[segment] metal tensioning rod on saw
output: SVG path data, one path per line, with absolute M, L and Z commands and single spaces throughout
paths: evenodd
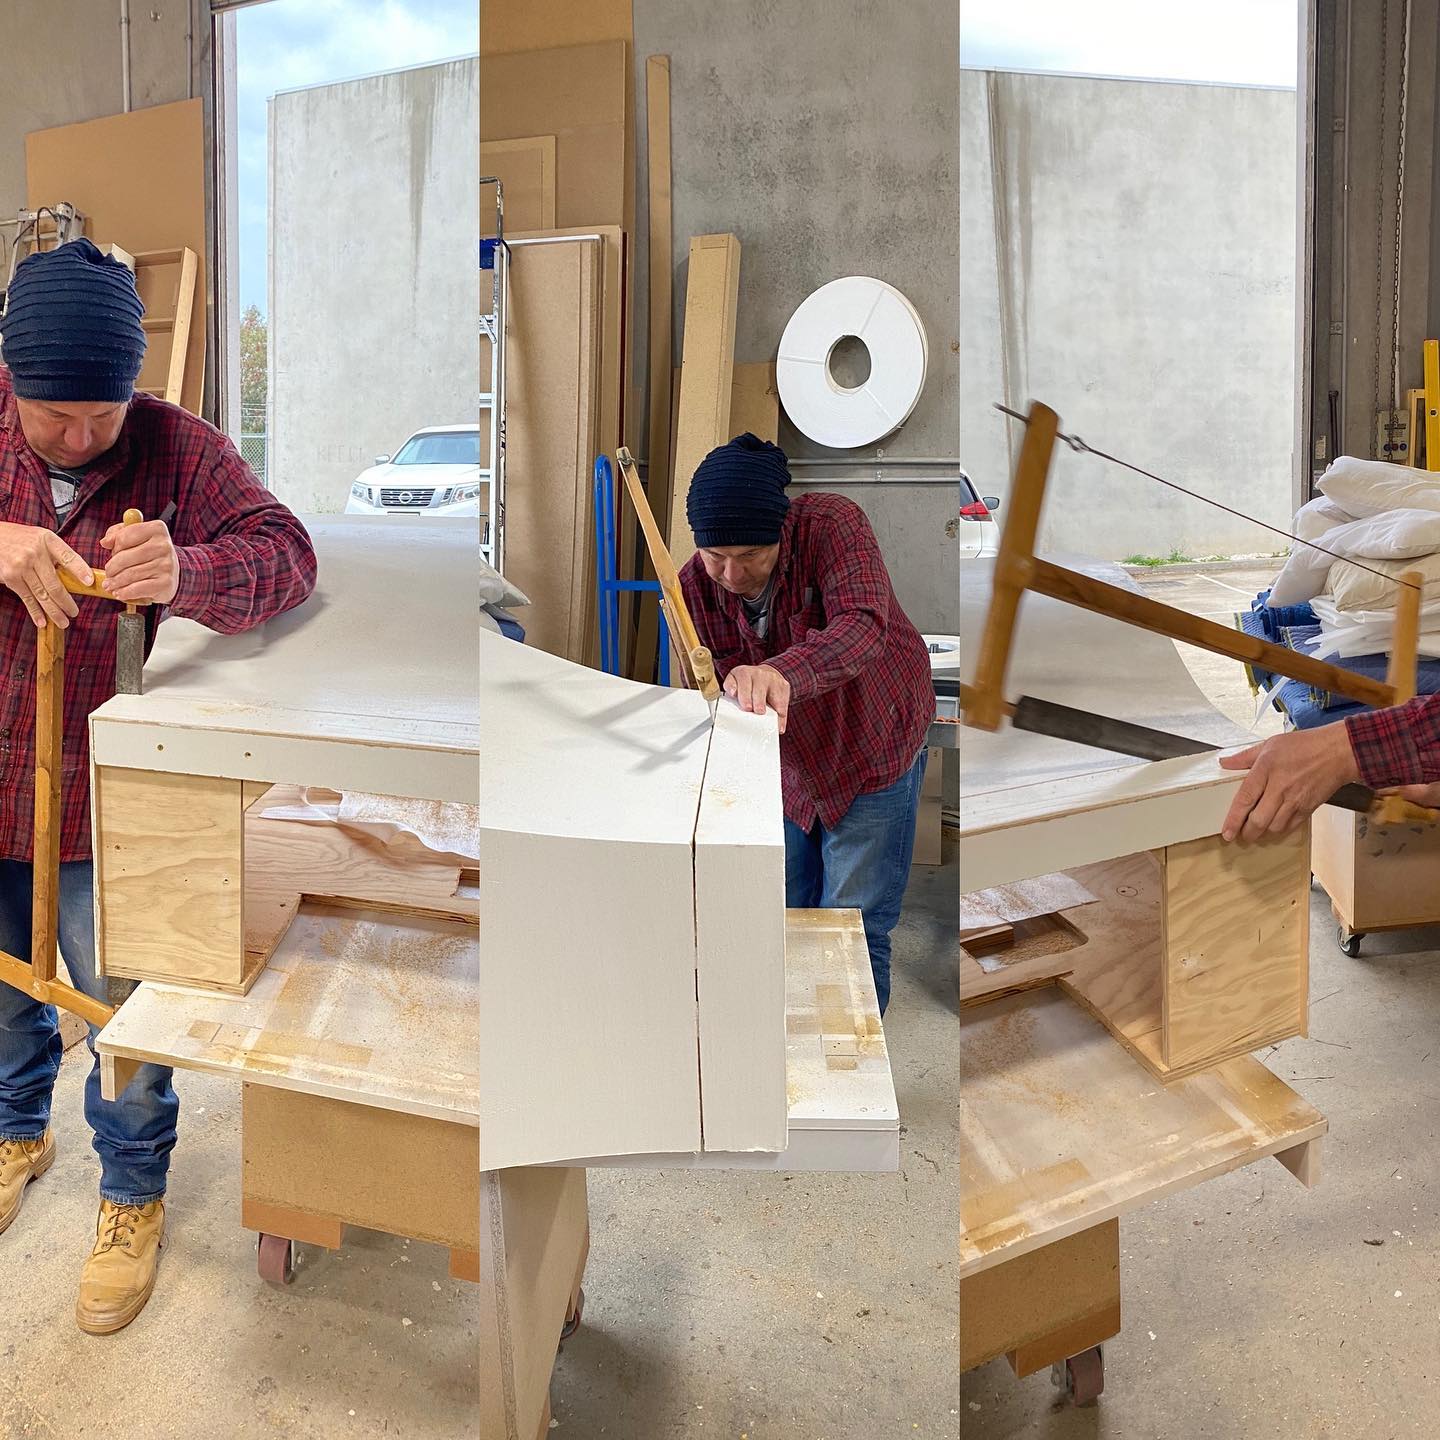
M 37 630 L 32 938 L 29 963 L 0 950 L 0 980 L 43 1002 L 67 1009 L 93 1025 L 103 1027 L 115 1013 L 113 1008 L 56 979 L 58 928 L 61 800 L 61 764 L 63 740 L 63 663 L 65 630 L 50 621 Z M 87 585 L 60 569 L 58 579 L 70 594 L 116 601 L 104 588 L 105 571 L 95 569 L 93 583 Z M 133 605 L 127 605 L 118 618 L 116 659 L 123 659 L 123 649 L 135 642 L 125 634 L 127 619 L 144 623 Z M 123 678 L 128 689 L 139 692 L 138 666 L 133 676 Z M 124 524 L 139 523 L 142 516 L 134 510 L 125 512 Z M 143 655 L 143 628 L 140 641 Z
M 1004 688 L 1021 600 L 1027 590 L 1244 662 L 1375 707 L 1388 707 L 1414 698 L 1422 576 L 1410 571 L 1399 577 L 1394 635 L 1386 681 L 1378 681 L 1183 611 L 1038 557 L 1034 551 L 1053 451 L 1059 434 L 1058 415 L 1045 404 L 1034 402 L 1024 420 L 1026 426 L 995 561 L 992 591 L 978 650 L 973 685 L 961 687 L 961 713 L 966 726 L 995 731 L 1009 717 L 1017 726 L 1151 759 L 1216 748 L 1098 716 L 1086 716 L 1026 696 L 1012 705 L 1005 697 Z M 1384 797 L 1382 819 L 1440 819 L 1440 815 L 1392 797 Z M 1333 801 L 1351 809 L 1369 809 L 1377 797 L 1360 786 L 1347 786 Z M 1170 741 L 1190 749 L 1166 748 Z
M 636 472 L 634 460 L 627 448 L 622 446 L 616 452 L 618 464 L 645 537 L 653 568 L 661 588 L 660 597 L 671 639 L 687 688 L 698 689 L 707 701 L 717 701 L 721 692 L 716 678 L 711 653 L 701 642 L 685 603 L 677 570 L 661 535 Z

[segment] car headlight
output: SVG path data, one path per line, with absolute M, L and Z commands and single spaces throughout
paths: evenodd
M 361 483 L 357 482 L 352 485 L 352 496 L 368 503 L 373 503 L 372 487 Z
M 478 500 L 480 486 L 479 482 L 473 483 L 451 488 L 445 492 L 442 503 L 447 504 L 470 500 Z

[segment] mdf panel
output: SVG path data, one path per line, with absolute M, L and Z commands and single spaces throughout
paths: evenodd
M 632 0 L 487 0 L 481 8 L 480 53 L 484 56 L 633 38 Z
M 528 1440 L 541 1436 L 558 1337 L 588 1249 L 585 1171 L 576 1169 L 523 1169 L 481 1175 L 479 1436 L 486 1440 Z
M 480 131 L 482 143 L 542 135 L 556 136 L 556 224 L 562 227 L 616 225 L 633 234 L 635 221 L 633 121 L 634 96 L 627 41 L 615 40 L 597 44 L 540 49 L 517 53 L 481 56 Z
M 596 451 L 601 367 L 601 256 L 598 242 L 577 240 L 516 248 L 512 256 L 507 365 L 506 574 L 531 600 L 524 617 L 528 645 L 586 664 L 597 641 L 591 469 Z
M 246 965 L 243 917 L 243 804 L 242 781 L 96 766 L 94 797 L 98 964 L 102 974 L 135 978 L 173 978 L 225 988 L 241 985 Z
M 732 437 L 748 431 L 763 440 L 778 443 L 779 398 L 774 361 L 733 364 L 730 413 L 728 426 Z
M 242 1223 L 259 1218 L 258 1207 L 276 1206 L 339 1222 L 470 1251 L 479 1249 L 479 1204 L 478 1130 L 466 1125 L 252 1083 L 242 1085 Z
M 732 234 L 696 236 L 690 245 L 679 402 L 676 425 L 668 544 L 677 569 L 694 553 L 693 535 L 686 516 L 686 501 L 692 474 L 709 451 L 729 440 L 741 242 Z
M 495 177 L 501 182 L 506 236 L 512 238 L 517 232 L 552 228 L 555 223 L 555 172 L 556 140 L 553 134 L 481 143 L 480 149 L 480 172 L 483 177 Z M 495 190 L 487 185 L 481 192 L 481 236 L 497 235 Z
M 199 258 L 197 300 L 190 330 L 181 405 L 193 414 L 201 414 L 203 394 L 208 258 L 204 177 L 206 162 L 201 100 L 195 99 L 133 111 L 96 120 L 33 132 L 26 137 L 27 195 L 30 208 L 65 200 L 75 204 L 86 216 L 85 234 L 103 248 L 113 243 L 131 254 L 187 247 Z M 167 294 L 144 297 L 151 315 L 172 314 L 174 269 L 160 272 Z
M 1009 1354 L 1017 1373 L 1023 1375 L 1087 1348 L 1120 1332 L 1119 1221 L 1113 1219 L 963 1279 L 960 1291 L 960 1368 L 967 1371 L 1003 1354 Z M 1069 1337 L 1059 1355 L 1039 1356 L 1048 1339 Z

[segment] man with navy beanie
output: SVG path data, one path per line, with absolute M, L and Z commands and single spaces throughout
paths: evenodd
M 60 947 L 75 987 L 104 1002 L 107 983 L 95 975 L 87 716 L 115 692 L 115 605 L 71 596 L 57 578 L 61 568 L 88 585 L 101 565 L 115 600 L 147 602 L 147 647 L 163 617 L 176 614 L 226 634 L 250 628 L 304 601 L 315 585 L 315 555 L 301 522 L 263 488 L 224 434 L 178 407 L 134 391 L 147 347 L 141 302 L 130 270 L 85 238 L 28 258 L 17 268 L 0 322 L 0 669 L 7 681 L 0 689 L 0 951 L 29 954 L 32 880 L 36 628 L 55 624 L 66 631 L 59 916 Z M 179 1106 L 168 1068 L 145 1064 L 117 1102 L 101 1098 L 97 1059 L 86 1084 L 85 1111 L 100 1162 L 100 1205 L 93 1244 L 81 1274 L 76 1316 L 82 1330 L 104 1335 L 131 1323 L 153 1292 L 165 1220 L 163 1199 Z M 0 982 L 0 1235 L 16 1222 L 28 1185 L 49 1170 L 57 1150 L 50 1123 L 51 1095 L 63 1048 L 53 1009 Z M 120 520 L 129 507 L 150 518 L 126 528 Z M 9 1243 L 36 1244 L 36 1234 Z
M 786 848 L 786 906 L 860 909 L 882 1014 L 889 999 L 891 943 L 908 878 L 934 695 L 928 647 L 899 604 L 867 518 L 854 502 L 832 494 L 785 495 L 791 477 L 783 450 L 748 433 L 710 452 L 694 473 L 687 496 L 687 515 L 698 551 L 681 570 L 682 588 L 701 640 L 711 651 L 726 694 L 747 711 L 778 715 Z

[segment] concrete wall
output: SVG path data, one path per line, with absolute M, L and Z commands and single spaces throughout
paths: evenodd
M 955 350 L 959 257 L 957 247 L 958 12 L 954 0 L 917 0 L 886 7 L 861 0 L 740 0 L 721 6 L 694 0 L 634 0 L 640 211 L 635 261 L 634 374 L 643 377 L 646 351 L 645 57 L 657 53 L 671 55 L 675 363 L 681 355 L 689 239 L 696 234 L 733 231 L 742 242 L 736 360 L 772 360 L 789 315 L 809 293 L 830 280 L 851 273 L 875 274 L 902 289 L 919 311 L 929 333 L 930 371 L 925 392 L 907 425 L 881 442 L 888 456 L 956 456 L 960 373 Z M 954 629 L 958 581 L 956 549 L 944 529 L 955 513 L 955 491 L 949 486 L 913 486 L 893 471 L 883 486 L 823 485 L 856 498 L 872 517 L 903 606 L 924 629 Z M 873 457 L 876 451 L 830 452 L 799 435 L 782 415 L 780 442 L 791 456 Z M 631 436 L 643 454 L 648 431 L 637 426 Z
M 411 431 L 423 425 L 473 422 L 478 405 L 478 61 L 471 58 L 278 94 L 270 103 L 270 485 L 278 496 L 298 510 L 325 513 L 342 511 L 352 482 L 377 454 L 394 452 Z
M 1289 524 L 1295 404 L 1295 92 L 966 70 L 961 74 L 961 459 L 982 493 L 1005 493 L 1020 435 L 989 407 L 997 399 L 1023 410 L 1031 398 L 1044 399 L 1086 441 L 1272 524 Z M 1089 456 L 1058 452 L 1042 540 L 1046 546 L 1104 556 L 1270 552 L 1284 544 L 1261 529 Z

